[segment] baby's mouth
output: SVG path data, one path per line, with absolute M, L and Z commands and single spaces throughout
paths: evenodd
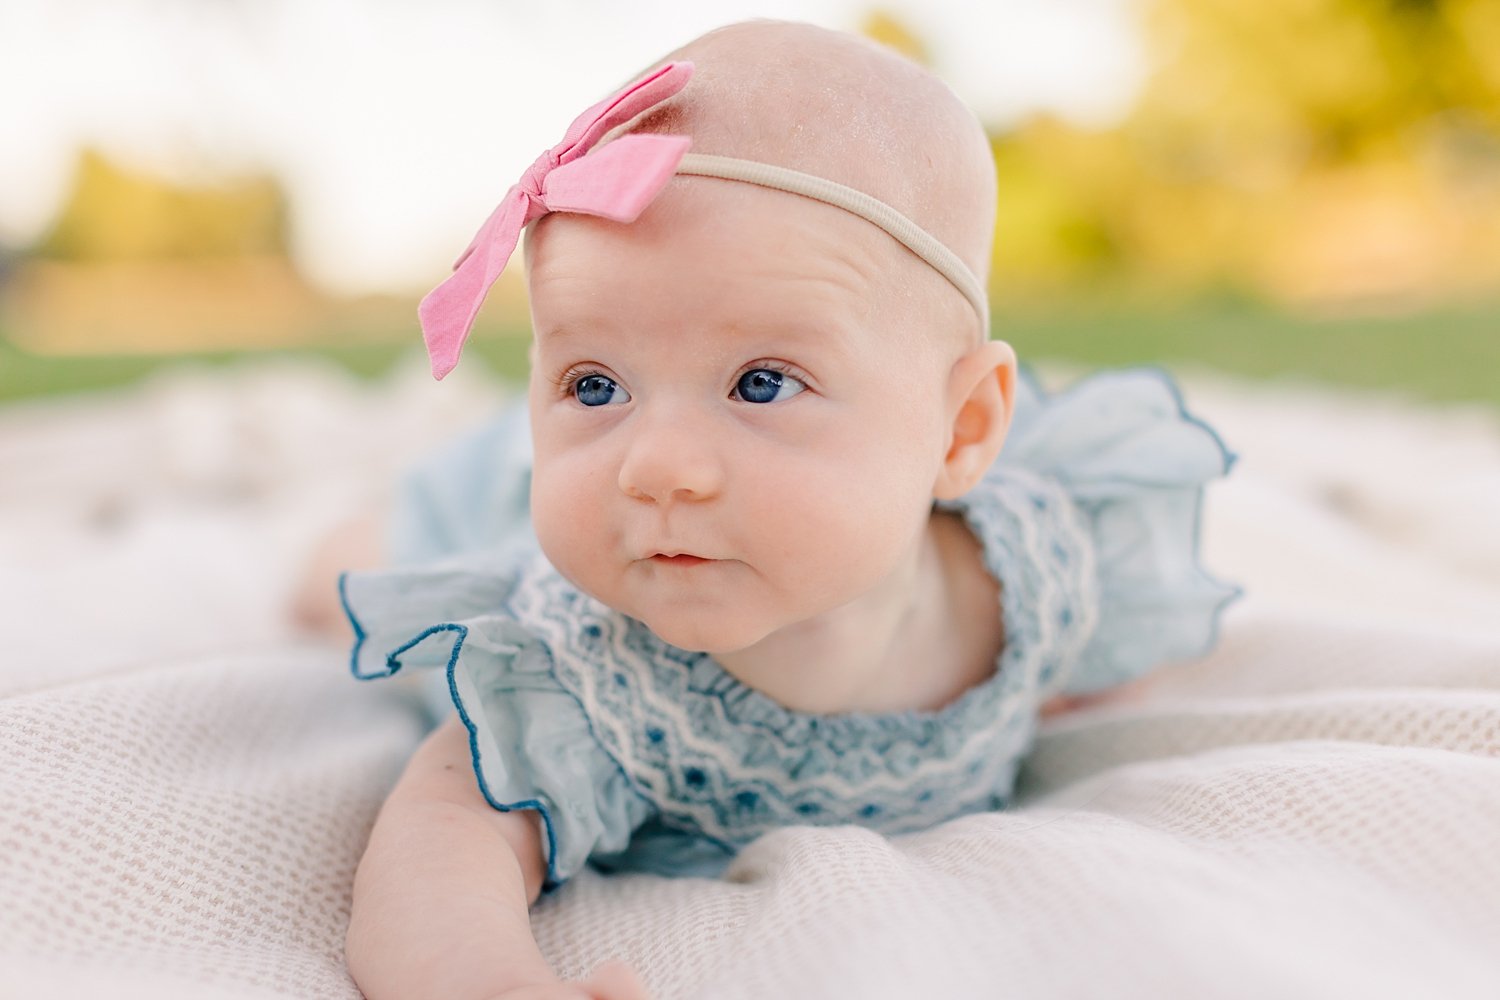
M 682 567 L 691 567 L 711 562 L 715 560 L 684 553 L 670 555 L 662 553 L 657 553 L 650 557 L 650 561 L 658 565 L 666 565 Z

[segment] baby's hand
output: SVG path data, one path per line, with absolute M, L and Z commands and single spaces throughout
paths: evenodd
M 600 964 L 589 978 L 579 984 L 593 1000 L 649 1000 L 645 987 L 631 967 L 618 960 L 611 960 Z
M 523 987 L 491 998 L 491 1000 L 650 1000 L 638 977 L 630 967 L 619 961 L 607 961 L 596 968 L 591 976 L 579 982 L 557 983 Z

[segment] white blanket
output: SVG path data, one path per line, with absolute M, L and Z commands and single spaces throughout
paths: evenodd
M 1048 723 L 1024 774 L 1021 805 L 892 841 L 855 829 L 786 829 L 751 845 L 722 881 L 582 875 L 533 911 L 536 937 L 562 973 L 579 975 L 610 955 L 633 962 L 659 998 L 1160 997 L 1494 997 L 1500 994 L 1500 423 L 1486 412 L 1438 412 L 1305 390 L 1254 388 L 1198 376 L 1183 378 L 1188 401 L 1243 457 L 1229 480 L 1210 489 L 1203 531 L 1207 565 L 1250 590 L 1225 618 L 1220 648 L 1205 660 L 1167 666 L 1132 700 Z M 343 651 L 295 637 L 281 611 L 306 546 L 340 515 L 372 500 L 421 446 L 487 413 L 494 390 L 462 372 L 435 388 L 414 367 L 372 389 L 312 365 L 179 374 L 121 394 L 0 410 L 0 919 L 0 998 L 357 998 L 340 959 L 350 880 L 375 810 L 422 732 L 414 691 L 399 684 L 361 685 L 347 678 Z

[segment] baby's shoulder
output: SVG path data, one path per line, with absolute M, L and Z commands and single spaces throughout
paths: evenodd
M 1214 429 L 1187 409 L 1181 391 L 1168 373 L 1150 368 L 1099 372 L 1057 393 L 1047 393 L 1025 368 L 1017 382 L 1013 421 L 1003 451 L 973 491 L 954 502 L 985 546 L 986 563 L 1002 582 L 1007 646 L 1028 650 L 1038 661 L 1041 696 L 1099 690 L 1137 677 L 1164 661 L 1200 655 L 1214 644 L 1219 612 L 1240 590 L 1207 574 L 1198 559 L 1199 521 L 1204 485 L 1226 474 L 1234 459 Z

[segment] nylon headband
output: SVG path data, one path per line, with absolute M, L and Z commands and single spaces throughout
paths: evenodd
M 745 182 L 807 197 L 847 211 L 868 221 L 885 231 L 945 277 L 969 302 L 980 319 L 982 338 L 989 339 L 989 323 L 987 299 L 983 286 L 964 262 L 945 245 L 891 206 L 863 192 L 827 179 L 787 168 L 760 162 L 708 154 L 686 153 L 676 168 L 676 174 L 709 177 Z

